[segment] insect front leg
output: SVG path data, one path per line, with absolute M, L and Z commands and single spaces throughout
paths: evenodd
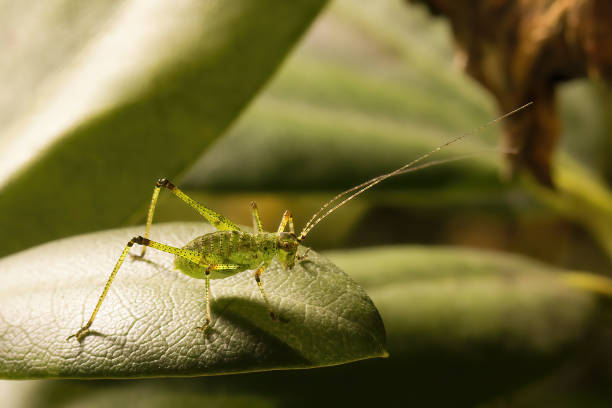
M 155 184 L 152 199 L 149 207 L 144 237 L 145 239 L 149 237 L 150 229 L 152 222 L 154 213 L 161 188 L 165 188 L 169 190 L 177 197 L 194 209 L 219 230 L 233 230 L 240 231 L 239 227 L 227 218 L 204 206 L 191 198 L 179 189 L 171 182 L 165 178 L 160 178 Z M 139 257 L 143 257 L 146 251 L 146 246 L 144 246 Z
M 264 300 L 269 311 L 271 317 L 275 320 L 279 319 L 278 315 L 273 310 L 266 294 L 264 290 L 262 281 L 261 277 L 263 273 L 269 264 L 267 263 L 262 263 L 255 272 L 254 275 L 256 281 Z
M 309 254 L 311 250 L 311 248 L 307 248 L 305 252 L 301 255 L 298 255 L 297 258 L 298 261 L 302 261 L 307 259 Z
M 289 232 L 293 233 L 294 234 L 295 233 L 294 228 L 293 219 L 291 214 L 290 211 L 286 210 L 283 215 L 281 222 L 277 231 L 277 233 L 285 232 L 284 231 L 286 227 L 288 223 L 289 226 Z

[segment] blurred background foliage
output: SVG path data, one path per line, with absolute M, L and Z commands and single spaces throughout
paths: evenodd
M 612 196 L 610 192 L 610 93 L 604 84 L 580 79 L 558 88 L 563 140 L 553 163 L 557 191 L 542 188 L 528 176 L 504 180 L 504 163 L 496 149 L 500 131 L 492 126 L 439 153 L 438 159 L 476 153 L 476 157 L 419 171 L 381 184 L 316 227 L 305 244 L 319 250 L 333 249 L 329 257 L 366 288 L 379 309 L 388 330 L 390 358 L 325 369 L 181 380 L 1 383 L 0 387 L 22 406 L 114 406 L 114 402 L 130 400 L 136 406 L 167 406 L 175 403 L 258 406 L 373 403 L 388 399 L 398 405 L 459 406 L 609 406 L 612 365 L 609 299 L 593 294 L 610 292 L 606 282 L 586 273 L 610 275 L 612 242 Z M 144 73 L 149 77 L 126 88 L 128 96 L 105 96 L 103 108 L 90 109 L 52 137 L 57 138 L 17 170 L 5 170 L 0 198 L 3 253 L 9 253 L 44 241 L 91 230 L 142 223 L 155 178 L 168 175 L 189 194 L 238 223 L 250 225 L 249 201 L 257 201 L 266 230 L 274 230 L 284 209 L 292 209 L 298 229 L 332 194 L 404 164 L 452 137 L 483 124 L 499 115 L 492 97 L 453 64 L 453 43 L 448 23 L 400 0 L 353 3 L 347 0 L 336 0 L 326 7 L 275 76 L 271 73 L 322 6 L 302 1 L 303 8 L 290 10 L 271 0 L 266 10 L 257 2 L 243 1 L 240 13 L 220 7 L 202 14 L 202 31 L 189 32 L 188 47 L 165 61 L 163 70 L 140 64 L 119 82 L 122 86 Z M 197 214 L 168 195 L 162 195 L 156 221 L 197 220 Z M 8 117 L 20 115 L 20 107 L 9 100 L 2 105 Z M 7 135 L 0 147 L 12 145 Z M 453 251 L 445 246 L 471 247 Z M 218 48 L 209 53 L 212 39 Z M 266 87 L 251 100 L 269 77 Z M 69 74 L 60 86 L 71 82 Z M 105 14 L 88 8 L 95 16 Z
M 299 48 L 267 88 L 224 137 L 217 141 L 184 176 L 182 185 L 205 202 L 210 202 L 244 224 L 249 224 L 249 214 L 244 209 L 252 198 L 261 203 L 265 225 L 271 229 L 278 221 L 283 208 L 291 208 L 300 226 L 330 195 L 401 165 L 453 136 L 471 130 L 499 115 L 490 97 L 473 81 L 456 70 L 452 63 L 452 41 L 445 21 L 431 18 L 424 10 L 397 2 L 367 4 L 357 9 L 340 1 L 314 26 Z M 556 169 L 563 194 L 552 197 L 529 180 L 507 182 L 500 175 L 504 168 L 496 149 L 499 129 L 489 128 L 439 154 L 443 158 L 478 152 L 479 157 L 428 169 L 383 183 L 314 229 L 308 244 L 317 248 L 394 243 L 429 243 L 465 245 L 521 252 L 565 267 L 582 267 L 607 270 L 612 251 L 609 192 L 601 179 L 606 163 L 607 106 L 604 86 L 579 80 L 561 89 L 564 137 Z M 181 213 L 190 218 L 190 211 L 166 196 L 168 221 Z M 576 192 L 575 183 L 592 186 L 588 191 Z M 594 208 L 600 210 L 590 218 L 580 216 Z M 142 221 L 142 211 L 136 215 Z

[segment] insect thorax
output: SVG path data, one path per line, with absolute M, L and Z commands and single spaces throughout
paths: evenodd
M 239 269 L 229 270 L 217 270 L 211 272 L 211 279 L 220 279 L 242 271 L 259 267 L 262 262 L 269 262 L 277 253 L 276 245 L 277 237 L 274 233 L 253 234 L 241 231 L 218 231 L 200 236 L 191 241 L 182 248 L 198 252 L 202 257 L 202 265 L 229 264 L 239 265 Z M 204 278 L 206 267 L 198 265 L 181 257 L 175 257 L 175 267 L 184 273 L 196 278 Z

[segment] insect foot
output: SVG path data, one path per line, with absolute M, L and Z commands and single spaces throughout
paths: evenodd
M 301 255 L 298 255 L 297 258 L 298 261 L 302 261 L 307 259 L 310 252 L 311 248 L 307 248 L 305 252 Z
M 144 258 L 145 253 L 144 249 L 150 244 L 150 240 L 141 236 L 138 236 L 131 239 L 129 244 L 127 244 L 131 246 L 135 243 L 143 246 L 143 251 L 138 255 L 133 254 L 129 254 L 132 260 L 143 260 Z
M 278 313 L 270 312 L 270 316 L 273 321 L 277 323 L 288 323 L 290 320 L 284 317 L 280 314 Z
M 66 341 L 69 341 L 72 337 L 76 338 L 78 342 L 81 342 L 83 338 L 90 334 L 90 329 L 89 331 L 90 324 L 87 324 L 74 334 L 66 338 Z
M 209 327 L 211 322 L 208 318 L 203 326 L 196 326 L 196 329 L 202 331 L 202 332 L 206 332 Z
M 144 255 L 143 253 L 139 254 L 132 254 L 130 253 L 129 255 L 131 260 L 142 260 L 144 259 Z

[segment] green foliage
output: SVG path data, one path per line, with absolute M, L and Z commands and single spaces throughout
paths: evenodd
M 295 268 L 285 272 L 277 261 L 262 275 L 266 290 L 274 308 L 282 314 L 280 323 L 271 319 L 251 272 L 213 281 L 213 324 L 205 334 L 195 328 L 204 320 L 204 281 L 192 279 L 173 269 L 173 256 L 152 249 L 143 261 L 127 261 L 113 285 L 92 328 L 93 334 L 78 342 L 64 340 L 86 321 L 123 246 L 137 231 L 132 228 L 78 236 L 43 245 L 3 259 L 0 264 L 1 273 L 0 316 L 4 329 L 0 337 L 0 376 L 7 378 L 94 378 L 186 376 L 325 366 L 384 355 L 385 334 L 380 316 L 363 290 L 333 264 L 313 252 Z M 170 245 L 178 246 L 199 235 L 215 230 L 208 224 L 158 224 L 151 233 Z
M 85 406 L 106 407 L 121 401 L 156 407 L 172 402 L 188 407 L 214 402 L 233 407 L 243 406 L 247 401 L 264 406 L 303 406 L 344 404 L 363 406 L 383 399 L 427 401 L 429 406 L 471 406 L 534 380 L 565 361 L 568 355 L 578 356 L 590 353 L 589 339 L 600 320 L 595 296 L 565 283 L 564 272 L 520 257 L 470 250 L 420 248 L 404 246 L 367 249 L 329 252 L 327 258 L 347 269 L 371 295 L 387 325 L 389 357 L 340 367 L 195 379 L 84 383 L 67 382 L 27 383 L 21 387 L 48 406 L 61 406 L 77 400 Z M 201 312 L 200 282 L 186 279 L 165 269 L 170 262 L 164 255 L 153 258 L 157 266 L 134 264 L 121 273 L 98 327 L 107 337 L 91 336 L 80 346 L 65 343 L 61 335 L 79 325 L 89 310 L 75 296 L 84 291 L 89 305 L 96 301 L 102 265 L 90 274 L 79 271 L 65 278 L 76 284 L 36 282 L 23 276 L 10 279 L 25 283 L 15 295 L 23 298 L 51 294 L 57 299 L 54 318 L 44 312 L 61 330 L 55 327 L 48 343 L 55 342 L 66 356 L 97 362 L 96 369 L 111 363 L 123 368 L 124 354 L 130 352 L 129 362 L 143 360 L 150 367 L 158 363 L 157 354 L 169 359 L 176 354 L 182 358 L 181 370 L 186 370 L 193 351 L 201 348 L 200 334 L 191 330 Z M 341 352 L 336 336 L 326 339 L 301 331 L 309 315 L 317 336 L 330 329 L 315 326 L 323 318 L 309 307 L 299 324 L 286 331 L 268 320 L 249 273 L 241 275 L 228 286 L 226 281 L 214 281 L 215 313 L 218 319 L 210 338 L 212 353 L 201 350 L 204 362 L 213 354 L 218 362 L 231 356 L 233 365 L 248 355 L 229 352 L 265 332 L 275 341 L 274 352 L 293 348 L 283 341 L 299 342 L 301 347 L 325 348 L 326 356 Z M 317 297 L 330 291 L 329 280 L 335 275 L 333 268 L 314 275 L 311 263 L 289 274 L 275 270 L 264 278 L 273 299 L 290 313 L 301 301 L 318 302 L 343 313 L 351 313 L 350 302 L 364 303 L 359 296 L 333 303 Z M 50 260 L 51 249 L 95 246 L 73 238 L 37 248 L 40 260 L 27 259 L 23 254 L 7 259 L 28 269 Z M 153 232 L 174 242 L 197 230 L 198 225 L 167 224 Z M 240 310 L 248 302 L 250 319 L 231 319 L 234 310 Z M 251 336 L 231 335 L 225 324 L 235 325 L 250 332 Z M 369 338 L 351 333 L 343 347 Z M 380 336 L 377 315 L 373 313 L 370 332 Z M 103 252 L 113 256 L 120 245 L 105 244 Z M 328 261 L 317 257 L 316 265 L 329 265 Z M 86 289 L 77 284 L 82 278 L 88 281 Z M 96 234 L 101 239 L 120 232 Z M 157 300 L 147 299 L 148 293 L 161 297 Z M 165 282 L 164 290 L 157 289 L 158 282 Z M 354 285 L 344 277 L 339 282 L 350 285 Z M 263 341 L 260 347 L 264 350 L 269 342 Z M 67 357 L 66 366 L 74 363 Z
M 43 43 L 32 35 L 26 57 L 11 62 L 4 77 L 18 76 L 31 81 L 21 86 L 41 90 L 52 89 L 32 109 L 30 101 L 16 107 L 7 100 L 6 112 L 13 114 L 1 125 L 7 133 L 0 158 L 4 172 L 0 174 L 0 226 L 0 254 L 5 254 L 42 242 L 77 233 L 121 225 L 144 204 L 156 177 L 173 177 L 185 170 L 211 142 L 225 130 L 273 73 L 324 4 L 325 0 L 288 2 L 273 0 L 243 0 L 228 2 L 187 1 L 179 7 L 165 2 L 139 4 L 128 0 L 106 7 L 102 4 L 58 1 L 45 4 L 56 13 L 42 20 L 26 3 L 7 16 L 12 27 L 28 21 L 36 26 L 35 31 L 48 34 Z M 53 68 L 58 72 L 68 65 L 68 75 L 42 75 Z M 32 62 L 43 51 L 51 66 Z M 77 44 L 65 44 L 65 37 L 74 35 Z M 10 166 L 17 158 L 27 161 Z M 82 33 L 85 27 L 96 35 Z M 70 19 L 62 13 L 73 13 Z M 92 13 L 100 18 L 92 21 Z
M 519 350 L 536 354 L 553 354 L 586 335 L 595 307 L 592 295 L 567 285 L 562 271 L 515 256 L 463 249 L 392 246 L 344 252 L 340 251 L 326 253 L 332 261 L 345 270 L 367 289 L 381 311 L 389 332 L 402 335 L 390 337 L 389 350 L 403 350 L 417 357 L 419 350 L 440 347 L 446 349 L 469 347 L 473 344 L 494 345 L 502 350 L 515 352 Z
M 388 401 L 417 406 L 473 406 L 479 404 L 534 406 L 564 399 L 565 406 L 610 405 L 609 391 L 590 388 L 589 378 L 609 384 L 609 302 L 594 293 L 611 294 L 608 280 L 579 270 L 608 270 L 612 243 L 612 197 L 597 172 L 609 155 L 603 147 L 587 147 L 585 135 L 608 135 L 604 112 L 589 107 L 604 105 L 589 93 L 590 85 L 580 83 L 560 92 L 565 146 L 556 167 L 558 191 L 543 190 L 527 180 L 509 184 L 498 177 L 501 161 L 491 149 L 500 133 L 495 127 L 471 136 L 436 158 L 478 153 L 477 157 L 389 180 L 318 225 L 305 243 L 315 249 L 408 242 L 435 243 L 438 247 L 394 246 L 327 252 L 327 256 L 367 290 L 386 325 L 390 357 L 313 370 L 273 370 L 322 366 L 382 355 L 384 336 L 378 312 L 361 289 L 328 261 L 316 255 L 288 274 L 273 267 L 262 277 L 272 302 L 289 316 L 289 323 L 270 322 L 250 272 L 212 283 L 214 328 L 206 337 L 193 330 L 203 319 L 203 283 L 172 270 L 172 256 L 149 250 L 146 262 L 126 261 L 92 329 L 99 331 L 80 343 L 63 341 L 85 322 L 123 245 L 140 227 L 57 241 L 0 260 L 0 372 L 12 378 L 177 376 L 267 370 L 271 372 L 184 379 L 132 379 L 128 381 L 48 381 L 0 382 L 0 391 L 9 406 L 35 407 L 178 406 L 370 406 Z M 497 115 L 490 96 L 453 65 L 449 26 L 402 1 L 368 2 L 336 1 L 327 9 L 303 43 L 261 95 L 253 99 L 326 2 L 239 1 L 235 2 L 190 2 L 150 20 L 127 13 L 136 2 L 45 2 L 53 12 L 41 18 L 42 9 L 13 7 L 13 13 L 0 13 L 4 26 L 35 24 L 49 41 L 32 38 L 27 52 L 9 59 L 5 99 L 0 99 L 1 131 L 0 165 L 19 152 L 30 161 L 19 170 L 0 172 L 0 254 L 63 236 L 143 222 L 155 177 L 168 176 L 200 201 L 236 222 L 250 223 L 248 201 L 257 200 L 266 230 L 277 224 L 284 209 L 292 210 L 298 227 L 333 193 L 399 166 L 450 138 L 486 122 Z M 162 193 L 152 238 L 180 246 L 207 229 L 185 224 L 155 225 L 162 220 L 184 220 L 199 216 L 176 199 Z M 152 29 L 152 42 L 135 54 L 95 53 L 100 35 L 113 27 L 134 30 L 118 38 L 124 43 Z M 85 67 L 122 60 L 114 80 L 91 80 Z M 558 267 L 507 254 L 445 248 L 448 243 L 492 248 L 532 255 Z M 94 88 L 74 114 L 66 98 L 83 85 L 79 77 Z M 41 151 L 26 143 L 34 138 L 49 145 Z M 11 146 L 15 139 L 24 142 L 18 152 Z M 570 389 L 567 400 L 559 389 Z
M 489 96 L 466 75 L 462 75 L 452 62 L 452 49 L 447 26 L 418 9 L 408 9 L 399 2 L 373 3 L 358 9 L 340 0 L 320 19 L 312 32 L 270 85 L 225 137 L 216 142 L 185 175 L 182 185 L 193 193 L 252 191 L 297 192 L 297 198 L 285 200 L 298 220 L 314 211 L 311 206 L 298 211 L 307 194 L 314 195 L 323 191 L 335 193 L 402 165 L 457 135 L 478 127 L 498 115 Z M 572 112 L 563 119 L 565 148 L 555 162 L 556 192 L 545 192 L 528 179 L 512 183 L 500 176 L 503 172 L 503 156 L 495 151 L 500 135 L 500 126 L 495 126 L 476 133 L 436 155 L 437 160 L 472 153 L 469 159 L 435 167 L 386 181 L 358 200 L 357 206 L 380 208 L 397 213 L 391 225 L 416 232 L 401 242 L 422 241 L 430 225 L 415 226 L 415 219 L 401 219 L 401 213 L 433 213 L 432 218 L 476 226 L 496 222 L 503 225 L 488 235 L 501 235 L 518 224 L 535 229 L 499 237 L 514 241 L 501 249 L 516 250 L 554 262 L 559 262 L 547 247 L 539 251 L 537 242 L 521 243 L 542 232 L 541 224 L 557 223 L 550 232 L 555 235 L 569 223 L 576 229 L 583 228 L 596 240 L 602 261 L 594 261 L 602 271 L 608 269 L 612 253 L 612 194 L 595 169 L 602 166 L 584 159 L 585 135 L 604 137 L 608 132 L 602 123 L 606 115 L 603 109 L 585 109 L 587 105 L 603 105 L 592 86 L 582 81 L 559 91 L 561 112 Z M 310 243 L 315 247 L 352 245 L 351 236 L 370 234 L 380 221 L 370 213 L 361 212 L 349 221 L 342 221 L 346 208 L 332 218 L 337 222 L 352 225 L 363 222 L 364 228 L 339 233 L 334 225 L 336 241 L 330 242 L 330 233 L 313 232 Z M 579 267 L 584 264 L 583 238 L 569 235 L 559 239 L 567 242 L 562 266 Z M 389 240 L 369 241 L 359 240 L 359 244 L 392 243 L 397 241 L 392 231 L 386 231 Z M 318 195 L 312 202 L 314 207 L 327 197 Z M 442 242 L 444 237 L 436 236 L 432 242 Z M 546 242 L 546 238 L 535 237 L 533 241 Z

